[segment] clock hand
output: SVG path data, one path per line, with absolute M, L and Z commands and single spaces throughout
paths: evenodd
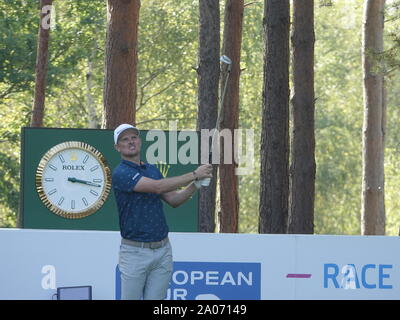
M 75 182 L 78 183 L 86 184 L 87 185 L 97 187 L 101 187 L 101 185 L 100 184 L 96 184 L 92 182 L 84 180 L 82 180 L 72 177 L 68 177 L 68 181 L 75 183 Z

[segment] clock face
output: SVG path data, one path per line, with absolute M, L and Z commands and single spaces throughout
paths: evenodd
M 39 164 L 36 174 L 36 187 L 40 198 L 50 211 L 66 218 L 81 218 L 94 213 L 102 206 L 107 198 L 111 188 L 111 177 L 110 170 L 104 158 L 99 151 L 86 143 L 74 141 L 68 141 L 55 146 L 48 151 L 42 158 Z

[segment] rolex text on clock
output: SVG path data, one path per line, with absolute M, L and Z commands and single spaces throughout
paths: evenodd
M 98 150 L 86 143 L 77 141 L 68 141 L 56 145 L 46 152 L 40 161 L 36 173 L 36 187 L 39 197 L 47 208 L 54 213 L 65 218 L 82 218 L 94 213 L 101 208 L 108 196 L 111 188 L 111 173 L 104 157 Z

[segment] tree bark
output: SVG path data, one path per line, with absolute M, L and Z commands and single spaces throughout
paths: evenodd
M 94 55 L 92 54 L 91 54 L 87 61 L 87 66 L 88 70 L 86 74 L 86 102 L 87 108 L 88 124 L 88 128 L 92 128 L 94 129 L 99 128 L 99 120 L 96 112 L 96 108 L 93 97 L 92 92 L 94 86 L 93 81 L 93 59 Z
M 103 127 L 107 129 L 112 129 L 123 123 L 130 123 L 134 124 L 136 120 L 135 114 L 137 91 L 137 49 L 140 0 L 108 0 L 108 24 L 106 44 L 105 71 L 104 94 L 104 110 Z
M 290 9 L 289 0 L 264 0 L 264 16 L 263 23 L 265 39 L 264 64 L 263 99 L 261 145 L 260 197 L 259 214 L 259 233 L 286 233 L 287 229 L 289 181 L 289 131 L 289 40 Z
M 49 23 L 51 15 L 51 11 L 47 10 L 52 4 L 53 0 L 41 0 L 40 5 L 38 44 L 37 50 L 36 67 L 35 74 L 36 72 L 35 86 L 34 101 L 30 126 L 33 127 L 42 127 L 43 123 L 45 103 L 45 97 L 46 79 L 48 68 L 48 51 L 50 35 L 50 25 Z
M 223 50 L 223 54 L 228 56 L 232 61 L 231 69 L 227 85 L 227 89 L 221 110 L 220 122 L 219 126 L 220 130 L 228 129 L 231 133 L 232 139 L 230 150 L 232 159 L 231 164 L 225 164 L 222 162 L 225 156 L 223 151 L 225 142 L 220 144 L 221 148 L 221 165 L 219 165 L 221 210 L 219 214 L 220 228 L 220 232 L 234 233 L 238 231 L 238 218 L 239 208 L 238 185 L 238 178 L 235 171 L 237 167 L 234 157 L 234 141 L 233 137 L 234 129 L 237 129 L 239 124 L 239 89 L 240 67 L 240 59 L 244 2 L 243 0 L 227 0 L 225 8 L 224 19 Z M 222 69 L 221 82 L 221 97 L 225 84 L 227 68 L 225 64 Z
M 361 229 L 363 235 L 385 235 L 385 230 L 384 181 L 384 139 L 386 112 L 384 93 L 384 82 L 382 71 L 377 68 L 376 55 L 383 52 L 384 8 L 385 0 L 366 0 L 364 6 L 363 37 L 363 48 L 362 59 L 364 75 L 364 112 L 363 135 L 363 168 Z
M 314 234 L 314 208 L 315 186 L 315 173 L 316 169 L 315 158 L 315 136 L 314 132 L 315 128 L 314 117 L 315 110 L 314 97 L 314 18 L 314 0 L 297 0 L 293 2 L 293 31 L 291 40 L 293 53 L 293 85 L 294 93 L 292 99 L 292 118 L 293 124 L 292 131 L 290 182 L 288 233 L 307 234 Z
M 198 109 L 197 130 L 206 129 L 210 130 L 216 127 L 218 104 L 219 64 L 220 42 L 220 17 L 219 0 L 199 0 L 199 45 L 198 58 L 199 62 L 197 71 L 198 75 Z M 209 187 L 200 189 L 199 220 L 199 232 L 215 232 L 215 209 L 217 176 L 217 165 L 213 165 L 213 178 L 210 183 Z

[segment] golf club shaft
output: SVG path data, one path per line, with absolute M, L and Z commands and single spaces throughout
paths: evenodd
M 221 97 L 220 101 L 220 105 L 218 109 L 217 118 L 215 126 L 215 129 L 213 133 L 210 147 L 209 152 L 209 163 L 212 163 L 212 152 L 214 145 L 215 141 L 215 137 L 216 133 L 219 137 L 218 131 L 219 131 L 220 124 L 219 126 L 220 119 L 224 106 L 224 102 L 226 91 L 231 69 L 231 65 L 229 64 L 228 66 L 227 73 L 224 84 L 224 86 Z

